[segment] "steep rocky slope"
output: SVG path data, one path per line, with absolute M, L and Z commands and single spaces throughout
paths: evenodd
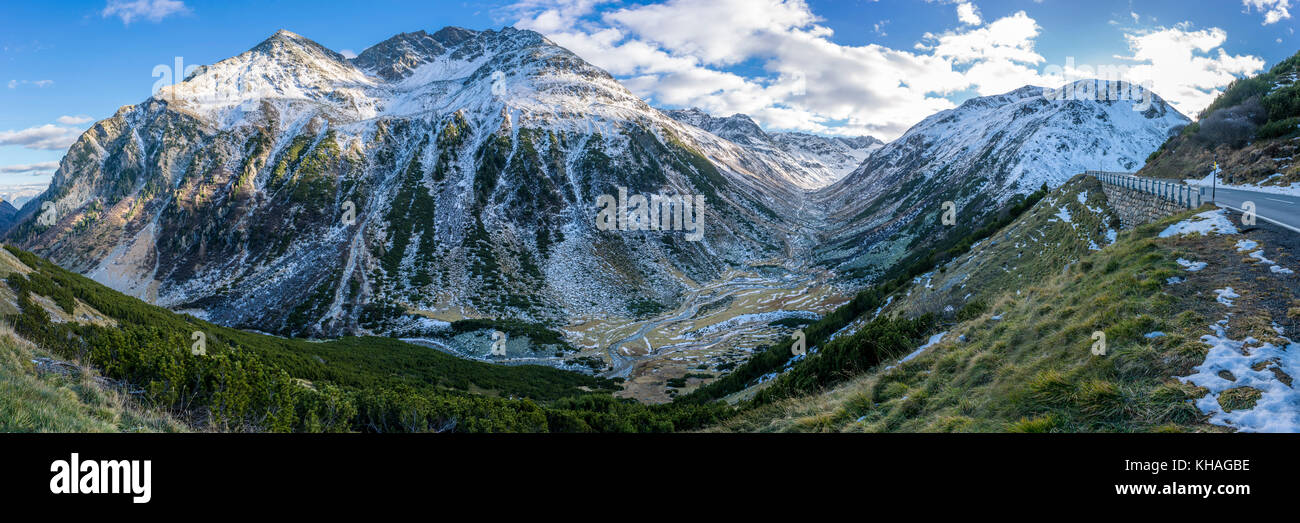
M 1029 86 L 1001 95 L 970 99 L 959 107 L 932 115 L 874 154 L 852 174 L 815 194 L 818 205 L 832 210 L 826 246 L 819 251 L 819 261 L 849 273 L 869 275 L 880 271 L 908 252 L 923 248 L 942 233 L 940 221 L 945 200 L 954 203 L 955 228 L 974 228 L 1015 194 L 1026 194 L 1044 185 L 1055 187 L 1084 170 L 1134 171 L 1142 166 L 1145 158 L 1188 120 L 1159 97 L 1136 86 L 1087 81 L 1052 90 Z M 1127 91 L 1130 97 L 1112 96 Z
M 451 27 L 434 33 L 402 33 L 350 60 L 301 36 L 283 30 L 240 56 L 199 68 L 184 81 L 95 125 L 68 151 L 47 193 L 24 208 L 11 240 L 133 296 L 222 323 L 287 334 L 327 335 L 410 326 L 407 311 L 447 319 L 487 316 L 550 322 L 577 315 L 627 312 L 643 302 L 671 305 L 692 282 L 711 280 L 729 267 L 807 250 L 818 210 L 801 210 L 804 193 L 773 164 L 726 140 L 663 116 L 599 69 L 535 33 L 511 29 L 478 32 Z M 697 231 L 600 231 L 595 221 L 599 196 L 618 195 L 620 186 L 635 194 L 700 195 L 707 201 Z M 46 200 L 55 204 L 57 222 L 49 227 L 33 216 Z

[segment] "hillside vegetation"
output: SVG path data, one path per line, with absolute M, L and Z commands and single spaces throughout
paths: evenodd
M 163 413 L 142 408 L 129 394 L 103 378 L 93 369 L 53 359 L 52 354 L 21 338 L 6 325 L 0 324 L 0 432 L 173 432 L 186 430 L 186 425 Z
M 1153 153 L 1140 174 L 1153 177 L 1183 179 L 1201 179 L 1212 171 L 1216 154 L 1222 171 L 1222 181 L 1233 184 L 1266 182 L 1270 185 L 1287 185 L 1300 180 L 1300 169 L 1294 161 L 1300 138 L 1300 53 L 1279 63 L 1266 72 L 1256 76 L 1236 80 L 1199 115 L 1199 121 L 1187 126 Z
M 461 359 L 438 351 L 386 338 L 347 338 L 326 342 L 281 338 L 227 328 L 140 302 L 15 247 L 6 246 L 0 261 L 5 318 L 18 334 L 60 357 L 99 369 L 105 376 L 140 388 L 142 404 L 174 413 L 192 427 L 207 430 L 264 431 L 602 431 L 635 432 L 697 428 L 720 417 L 725 409 L 719 406 L 651 407 L 610 397 L 614 383 L 587 375 L 537 366 L 502 366 Z M 33 420 L 29 430 L 78 430 Z M 204 354 L 196 354 L 197 333 L 202 333 Z
M 1096 190 L 1078 197 L 1096 181 L 1079 178 L 1056 191 L 1018 221 L 964 256 L 898 290 L 873 325 L 894 315 L 937 314 L 933 337 L 832 387 L 766 402 L 760 392 L 751 408 L 709 430 L 736 431 L 968 432 L 972 431 L 1059 432 L 1218 431 L 1239 427 L 1244 430 L 1286 430 L 1298 415 L 1295 406 L 1285 407 L 1295 369 L 1285 357 L 1266 352 L 1289 344 L 1282 334 L 1300 327 L 1300 280 L 1261 261 L 1292 266 L 1293 237 L 1257 228 L 1230 235 L 1161 235 L 1172 225 L 1222 211 L 1195 210 L 1116 235 L 1115 241 L 1093 250 L 1083 233 L 1106 222 L 1105 195 Z M 1224 374 L 1211 361 L 1210 348 L 1233 343 L 1260 347 L 1247 367 Z M 1094 355 L 1095 332 L 1105 333 L 1106 354 Z M 1246 255 L 1245 240 L 1261 246 L 1260 257 Z M 1217 299 L 1225 288 L 1239 295 L 1228 305 Z M 1187 270 L 1188 259 L 1206 263 L 1195 271 Z M 1061 219 L 1061 206 L 1073 210 L 1070 222 Z M 1080 207 L 1099 211 L 1086 221 Z M 1204 376 L 1226 381 L 1204 386 Z M 960 289 L 956 282 L 970 282 L 969 291 Z M 1215 341 L 1201 336 L 1217 331 Z M 800 362 L 786 374 L 799 372 Z

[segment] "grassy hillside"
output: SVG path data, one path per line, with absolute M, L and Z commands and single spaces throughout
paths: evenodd
M 1193 211 L 1117 235 L 1116 241 L 1093 251 L 1085 234 L 1105 225 L 1105 195 L 1091 190 L 1081 205 L 1078 195 L 1092 182 L 1076 178 L 989 241 L 897 293 L 881 318 L 938 310 L 935 343 L 916 353 L 921 344 L 910 345 L 905 363 L 899 354 L 833 387 L 755 404 L 710 431 L 1005 431 L 1032 432 L 1223 431 L 1233 427 L 1210 419 L 1197 405 L 1213 405 L 1229 417 L 1249 413 L 1263 394 L 1288 394 L 1294 369 L 1281 357 L 1254 361 L 1251 376 L 1219 374 L 1229 381 L 1214 391 L 1179 380 L 1206 363 L 1211 345 L 1200 338 L 1218 324 L 1234 339 L 1287 346 L 1280 333 L 1300 329 L 1300 280 L 1236 249 L 1238 240 L 1256 241 L 1269 261 L 1285 266 L 1296 265 L 1289 255 L 1299 242 L 1292 235 L 1251 228 L 1241 234 L 1158 237 L 1167 227 L 1209 208 Z M 1074 208 L 1071 227 L 1059 217 L 1063 201 L 1099 210 L 1091 220 Z M 1216 300 L 1216 290 L 1232 287 L 1239 296 L 1230 307 Z M 1104 332 L 1108 350 L 1104 356 L 1093 355 L 1094 332 Z M 1205 261 L 1206 267 L 1192 273 L 1179 260 Z M 1300 416 L 1298 412 L 1257 412 L 1258 417 Z M 968 298 L 957 282 L 980 294 Z
M 677 408 L 648 407 L 611 398 L 612 381 L 540 366 L 501 366 L 461 359 L 435 350 L 385 338 L 347 338 L 326 342 L 280 338 L 230 329 L 140 302 L 15 247 L 7 246 L 0 258 L 0 275 L 7 285 L 0 287 L 0 311 L 19 334 L 60 357 L 98 368 L 104 375 L 142 388 L 144 401 L 152 407 L 170 410 L 197 428 L 216 430 L 300 431 L 659 431 L 697 427 L 720 416 L 724 408 L 712 406 Z M 204 354 L 193 354 L 201 332 Z
M 1300 180 L 1300 167 L 1293 161 L 1300 139 L 1300 53 L 1279 63 L 1265 73 L 1233 82 L 1215 101 L 1200 114 L 1197 122 L 1189 125 L 1154 152 L 1140 173 L 1145 176 L 1180 179 L 1201 179 L 1211 172 L 1216 154 L 1222 171 L 1223 180 L 1231 184 L 1257 183 L 1264 182 L 1271 185 L 1287 185 Z
M 0 324 L 0 432 L 173 432 L 186 430 L 186 426 L 164 413 L 145 409 L 125 392 L 97 374 L 93 369 L 55 360 L 52 354 L 21 338 L 6 325 Z
M 813 390 L 841 380 L 849 373 L 873 365 L 897 351 L 908 338 L 917 338 L 933 318 L 883 318 L 864 330 L 863 325 L 874 319 L 867 317 L 891 300 L 890 296 L 919 276 L 968 252 L 971 247 L 1012 223 L 1048 193 L 1045 184 L 1040 190 L 1027 196 L 1017 196 L 1002 208 L 990 213 L 991 218 L 984 224 L 968 223 L 957 226 L 934 242 L 935 249 L 913 252 L 879 277 L 879 283 L 861 291 L 849 302 L 802 329 L 806 335 L 806 347 L 816 352 L 819 363 L 809 364 L 823 369 L 816 371 L 801 371 L 769 382 L 765 377 L 774 376 L 802 360 L 790 351 L 795 340 L 788 338 L 771 347 L 762 348 L 749 360 L 727 375 L 678 399 L 682 403 L 701 403 L 725 399 L 752 388 L 756 381 L 763 380 L 763 389 L 779 383 L 775 390 L 782 394 L 794 394 Z M 857 335 L 837 341 L 838 335 L 850 329 L 863 331 Z M 817 347 L 827 345 L 823 355 Z

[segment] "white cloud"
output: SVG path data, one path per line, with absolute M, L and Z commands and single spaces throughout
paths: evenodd
M 959 20 L 964 24 L 977 26 L 982 24 L 983 22 L 977 8 L 973 3 L 967 2 L 957 4 L 957 11 Z
M 65 115 L 56 119 L 56 122 L 65 125 L 81 125 L 93 121 L 93 118 L 87 115 L 79 115 L 73 116 Z
M 1292 18 L 1289 12 L 1290 0 L 1242 0 L 1242 4 L 1246 7 L 1246 12 L 1250 12 L 1252 8 L 1264 14 L 1264 20 L 1263 25 L 1268 25 L 1276 23 L 1282 20 Z
M 18 130 L 0 131 L 0 146 L 7 145 L 21 146 L 29 149 L 62 151 L 67 149 L 75 142 L 82 132 L 74 128 L 60 127 L 49 123 L 41 126 Z
M 47 80 L 10 80 L 7 84 L 8 89 L 14 89 L 22 85 L 31 85 L 40 88 L 48 87 L 53 85 L 55 81 L 46 79 Z
M 347 59 L 352 59 L 357 57 L 357 53 L 350 49 L 343 49 L 338 52 Z
M 969 63 L 986 60 L 1023 62 L 1037 64 L 1045 59 L 1034 51 L 1034 41 L 1041 31 L 1036 21 L 1022 11 L 1010 16 L 997 20 L 984 27 L 963 32 L 951 32 L 940 35 L 927 34 L 927 40 L 937 40 L 937 45 L 932 46 L 937 56 L 953 59 L 957 63 Z
M 633 92 L 661 106 L 697 106 L 715 114 L 747 113 L 765 127 L 848 135 L 869 134 L 891 140 L 924 117 L 956 105 L 945 96 L 974 87 L 981 93 L 1002 92 L 1043 80 L 1031 67 L 1044 61 L 1033 49 L 1040 27 L 1023 11 L 985 25 L 930 36 L 914 50 L 898 50 L 878 45 L 847 46 L 832 42 L 833 30 L 826 28 L 803 0 L 669 0 L 661 4 L 603 7 L 600 0 L 530 0 L 515 4 L 509 12 L 517 27 L 535 30 L 622 79 Z M 742 75 L 727 69 L 737 64 L 758 64 L 762 73 Z
M 189 13 L 190 9 L 181 1 L 175 0 L 109 0 L 107 4 L 101 13 L 102 17 L 118 16 L 126 25 L 138 19 L 146 19 L 153 22 L 159 22 L 166 17 L 175 14 L 182 14 Z
M 1133 55 L 1116 58 L 1136 62 L 1127 72 L 1128 79 L 1136 83 L 1144 83 L 1186 115 L 1194 117 L 1221 93 L 1221 89 L 1238 77 L 1259 72 L 1266 65 L 1262 59 L 1249 55 L 1230 55 L 1220 47 L 1227 40 L 1227 33 L 1221 29 L 1190 30 L 1189 23 L 1172 28 L 1162 28 L 1125 36 Z
M 28 174 L 34 176 L 52 175 L 60 163 L 52 161 L 33 164 L 0 165 L 0 174 Z
M 513 5 L 508 12 L 517 27 L 536 30 L 621 79 L 629 89 L 657 106 L 697 107 L 718 115 L 746 113 L 766 128 L 852 135 L 870 134 L 889 141 L 925 117 L 956 105 L 947 97 L 972 91 L 980 95 L 1000 94 L 1027 85 L 1054 87 L 1064 84 L 1063 74 L 1050 72 L 1035 46 L 1043 28 L 1024 11 L 935 34 L 929 32 L 911 49 L 895 49 L 875 44 L 855 46 L 838 44 L 804 0 L 671 0 L 651 5 L 628 4 L 606 0 L 526 0 Z M 1220 29 L 1193 30 L 1186 23 L 1170 28 L 1132 30 L 1125 36 L 1132 56 L 1116 57 L 1129 67 L 1122 78 L 1146 85 L 1187 115 L 1195 116 L 1234 78 L 1260 70 L 1264 61 L 1251 55 L 1231 56 L 1221 49 L 1228 35 Z M 971 1 L 929 0 L 950 5 L 971 4 L 971 12 L 979 16 Z

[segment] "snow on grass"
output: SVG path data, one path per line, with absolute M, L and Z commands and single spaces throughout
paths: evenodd
M 1166 279 L 1167 284 L 1177 284 L 1182 283 L 1186 280 L 1185 279 L 1181 277 L 1170 277 Z
M 927 342 L 911 353 L 899 360 L 897 364 L 886 367 L 885 370 L 890 370 L 901 364 L 909 361 L 919 356 L 927 349 L 941 341 L 948 331 L 944 331 L 930 337 Z
M 1187 220 L 1179 222 L 1168 227 L 1157 236 L 1161 238 L 1198 233 L 1203 236 L 1211 233 L 1224 234 L 1238 234 L 1238 230 L 1229 220 L 1222 209 L 1218 209 L 1198 214 Z
M 1248 250 L 1256 248 L 1259 244 L 1253 240 L 1243 239 L 1237 242 L 1236 246 L 1236 250 L 1239 252 Z
M 1230 307 L 1234 305 L 1234 304 L 1231 300 L 1235 298 L 1240 298 L 1239 294 L 1235 293 L 1232 287 L 1227 287 L 1224 289 L 1218 289 L 1213 292 L 1216 294 L 1216 301 Z
M 1206 262 L 1194 262 L 1183 258 L 1179 258 L 1175 261 L 1189 272 L 1197 272 L 1207 267 L 1208 263 Z
M 1105 236 L 1108 244 L 1113 244 L 1117 239 L 1117 231 L 1113 229 L 1108 229 Z
M 1077 224 L 1074 224 L 1072 220 L 1072 216 L 1069 211 L 1065 206 L 1058 207 L 1059 211 L 1055 216 L 1065 223 L 1069 223 L 1073 228 L 1077 228 Z
M 1271 265 L 1270 270 L 1272 273 L 1281 274 L 1292 274 L 1295 272 L 1290 269 L 1278 265 L 1273 261 L 1266 258 L 1263 250 L 1262 249 L 1250 254 L 1250 257 L 1257 259 L 1259 263 L 1267 264 Z M 1241 241 L 1238 245 L 1238 251 L 1243 250 L 1241 247 Z
M 1275 369 L 1288 376 L 1300 376 L 1300 345 L 1285 338 L 1286 348 L 1260 342 L 1252 337 L 1239 341 L 1228 338 L 1222 325 L 1211 325 L 1215 334 L 1202 336 L 1201 340 L 1210 346 L 1204 363 L 1193 368 L 1194 374 L 1177 378 L 1183 382 L 1206 388 L 1209 392 L 1194 403 L 1201 412 L 1210 416 L 1210 423 L 1234 428 L 1243 432 L 1300 432 L 1300 388 L 1289 386 L 1274 373 Z M 1218 400 L 1225 391 L 1240 387 L 1249 387 L 1261 392 L 1260 396 L 1251 408 L 1226 412 Z M 1226 372 L 1232 379 L 1222 375 Z
M 887 297 L 886 301 L 877 309 L 873 315 L 873 320 L 879 317 L 884 308 L 888 307 L 892 303 L 894 296 L 892 295 Z
M 1084 190 L 1078 194 L 1077 199 L 1080 204 L 1086 206 L 1087 202 L 1087 197 L 1088 191 Z
M 926 343 L 913 352 L 902 358 L 899 362 L 900 364 L 911 360 L 922 354 L 927 349 L 941 341 L 944 336 L 948 333 L 948 331 L 944 331 L 930 337 Z
M 1250 254 L 1249 256 L 1257 259 L 1261 263 L 1270 264 L 1274 264 L 1274 262 L 1266 258 L 1263 250 L 1259 250 Z
M 1160 331 L 1152 331 L 1144 335 L 1145 338 L 1152 339 L 1160 337 L 1164 337 L 1167 335 Z

